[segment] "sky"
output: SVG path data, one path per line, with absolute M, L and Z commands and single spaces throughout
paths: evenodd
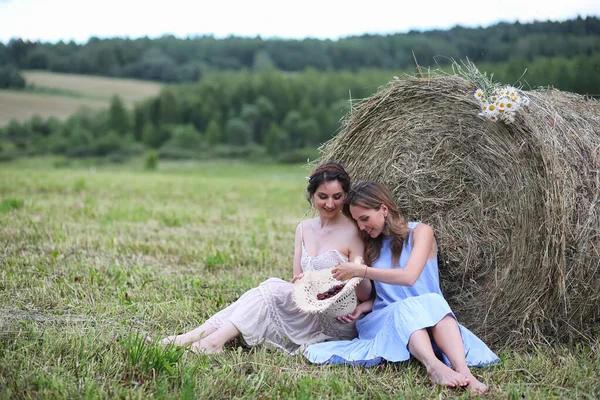
M 14 37 L 36 41 L 52 42 L 74 40 L 80 43 L 86 42 L 91 36 L 136 38 L 146 36 L 153 38 L 168 34 L 180 37 L 203 35 L 213 35 L 220 38 L 232 35 L 250 37 L 299 39 L 309 37 L 321 39 L 333 39 L 366 33 L 377 34 L 401 33 L 413 30 L 447 29 L 457 25 L 468 27 L 485 27 L 500 22 L 561 21 L 578 17 L 600 16 L 600 0 L 457 0 L 451 1 L 427 0 L 423 1 L 379 0 L 305 0 L 301 1 L 235 0 L 171 0 L 167 1 L 113 0 L 0 0 L 0 41 L 6 43 Z

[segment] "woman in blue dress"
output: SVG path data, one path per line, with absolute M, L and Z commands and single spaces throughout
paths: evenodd
M 422 223 L 405 221 L 386 187 L 375 182 L 366 182 L 358 185 L 349 192 L 344 203 L 344 212 L 355 220 L 365 244 L 365 265 L 345 261 L 331 271 L 337 280 L 346 280 L 356 276 L 373 280 L 375 292 L 373 299 L 358 305 L 352 314 L 337 317 L 342 322 L 350 323 L 357 320 L 358 339 L 308 345 L 304 354 L 311 362 L 323 364 L 345 363 L 368 366 L 375 365 L 384 360 L 395 362 L 407 360 L 412 355 L 425 366 L 431 379 L 435 383 L 451 387 L 468 386 L 473 394 L 481 394 L 487 390 L 487 386 L 475 378 L 468 366 L 484 366 L 495 362 L 499 359 L 483 342 L 467 329 L 459 324 L 440 290 L 437 257 L 437 248 L 432 228 Z M 369 313 L 364 318 L 359 319 L 364 313 Z

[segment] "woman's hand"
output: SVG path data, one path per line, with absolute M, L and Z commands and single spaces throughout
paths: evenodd
M 293 283 L 294 283 L 298 280 L 299 280 L 303 277 L 303 273 L 301 273 L 299 274 L 294 276 L 292 282 Z
M 372 310 L 373 302 L 371 299 L 370 301 L 364 302 L 360 304 L 355 308 L 353 312 L 346 315 L 336 317 L 336 320 L 342 323 L 350 323 L 354 322 L 359 319 L 361 315 Z
M 353 263 L 354 262 L 344 262 L 346 263 L 341 263 L 335 266 L 332 270 L 332 274 L 334 278 L 340 281 L 344 281 L 352 278 L 357 276 L 362 277 L 365 269 L 365 265 Z

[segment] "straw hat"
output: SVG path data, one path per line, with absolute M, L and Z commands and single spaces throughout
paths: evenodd
M 330 269 L 323 270 L 312 270 L 305 272 L 302 278 L 295 282 L 292 294 L 293 300 L 298 308 L 303 311 L 309 313 L 321 313 L 325 315 L 334 317 L 351 313 L 359 303 L 354 289 L 360 283 L 363 278 L 354 277 L 346 281 L 336 280 L 333 276 Z M 325 292 L 339 284 L 344 284 L 344 286 L 337 294 L 325 299 L 319 300 L 317 295 Z M 357 257 L 354 262 L 362 265 L 362 258 Z

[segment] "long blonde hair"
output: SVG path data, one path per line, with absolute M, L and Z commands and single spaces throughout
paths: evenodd
M 371 265 L 379 258 L 382 242 L 384 236 L 389 236 L 391 240 L 392 261 L 393 265 L 399 265 L 399 260 L 404 242 L 408 236 L 409 230 L 406 219 L 399 212 L 396 204 L 389 191 L 384 185 L 374 182 L 363 182 L 353 187 L 347 194 L 344 202 L 343 213 L 347 216 L 352 219 L 352 216 L 349 209 L 350 205 L 359 206 L 368 209 L 379 210 L 383 204 L 388 208 L 388 213 L 383 233 L 375 238 L 371 238 L 365 231 L 360 231 L 359 233 L 365 245 L 365 261 L 366 265 Z

